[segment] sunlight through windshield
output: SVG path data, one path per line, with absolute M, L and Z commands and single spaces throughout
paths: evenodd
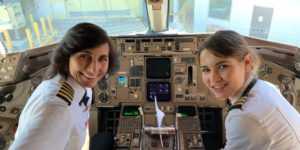
M 146 0 L 2 0 L 0 3 L 0 30 L 1 34 L 0 39 L 0 44 L 1 53 L 9 53 L 26 50 L 31 48 L 38 47 L 59 41 L 68 29 L 79 22 L 92 22 L 102 27 L 111 35 L 146 34 L 148 29 L 148 16 L 146 8 Z M 168 19 L 169 23 L 168 31 L 163 34 L 169 34 L 213 32 L 218 30 L 227 29 L 234 30 L 244 35 L 251 36 L 291 45 L 300 46 L 299 38 L 300 36 L 300 16 L 300 0 L 279 0 L 275 1 L 269 0 L 254 0 L 244 1 L 222 0 L 170 0 L 169 13 Z

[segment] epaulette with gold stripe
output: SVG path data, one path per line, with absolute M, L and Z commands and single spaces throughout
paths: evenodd
M 242 96 L 241 98 L 235 101 L 233 105 L 232 104 L 228 111 L 232 110 L 233 109 L 242 109 L 242 107 L 246 101 L 247 100 L 247 96 Z
M 73 101 L 74 92 L 73 88 L 66 82 L 64 82 L 61 87 L 60 89 L 56 95 L 56 96 L 61 98 L 69 104 L 67 105 L 71 105 L 72 99 Z
M 253 79 L 252 80 L 243 93 L 241 97 L 232 104 L 229 109 L 228 112 L 233 109 L 242 109 L 242 107 L 245 103 L 249 96 L 249 92 L 256 82 L 257 81 L 255 78 Z

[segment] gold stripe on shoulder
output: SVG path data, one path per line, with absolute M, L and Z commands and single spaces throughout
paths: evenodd
M 246 102 L 246 97 L 241 97 L 241 98 L 235 101 L 233 105 L 238 104 L 242 104 Z
M 57 93 L 56 96 L 61 98 L 69 104 L 67 105 L 71 105 L 71 102 L 72 100 L 68 98 L 64 95 L 60 93 Z
M 66 91 L 64 92 L 68 94 L 72 97 L 71 93 L 72 94 L 75 92 L 73 92 L 67 88 L 63 85 L 62 86 L 60 90 L 64 91 Z
M 247 101 L 242 99 L 241 99 L 236 101 L 235 101 L 233 105 L 239 103 L 245 103 Z
M 237 102 L 239 103 L 234 103 L 233 106 L 236 105 L 243 105 L 245 103 L 243 102 Z
M 61 98 L 69 104 L 67 105 L 71 105 L 71 103 L 73 99 L 74 93 L 74 89 L 66 82 L 64 82 L 61 86 L 61 87 L 57 94 L 56 95 L 56 96 Z
M 233 109 L 241 109 L 242 107 L 245 103 L 247 99 L 247 97 L 241 97 L 241 98 L 235 101 L 231 107 L 230 107 L 228 111 L 232 110 Z
M 68 89 L 69 90 L 71 91 L 69 92 L 74 92 L 73 88 L 66 82 L 64 82 L 64 84 L 62 86 Z
M 72 99 L 73 97 L 73 95 L 69 95 L 71 94 L 69 92 L 64 90 L 65 89 L 61 89 L 58 93 L 59 93 L 66 96 L 67 98 Z

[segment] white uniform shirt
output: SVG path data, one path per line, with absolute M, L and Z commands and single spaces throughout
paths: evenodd
M 228 114 L 225 121 L 226 135 L 227 140 L 225 148 L 227 150 L 300 150 L 300 115 L 287 101 L 281 94 L 279 90 L 272 84 L 268 82 L 259 79 L 250 91 L 250 95 L 245 103 L 242 107 L 242 109 L 232 109 Z
M 82 148 L 84 144 L 86 136 L 86 130 L 89 117 L 89 109 L 91 105 L 92 91 L 90 88 L 84 88 L 77 83 L 72 77 L 69 77 L 67 81 L 59 75 L 58 75 L 53 78 L 42 82 L 33 93 L 32 95 L 26 104 L 22 112 L 19 120 L 19 124 L 15 138 L 15 140 L 9 149 L 14 150 L 22 149 L 23 150 L 33 150 L 37 149 L 50 150 L 64 150 L 62 149 L 78 150 Z M 65 81 L 74 91 L 74 93 L 70 105 L 64 100 L 56 95 L 60 90 Z M 79 105 L 79 103 L 82 99 L 85 93 L 89 98 L 86 106 L 83 104 Z

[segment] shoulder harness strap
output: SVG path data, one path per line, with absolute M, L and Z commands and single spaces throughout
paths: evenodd
M 71 105 L 71 103 L 73 99 L 74 94 L 74 90 L 67 82 L 63 82 L 63 84 L 62 84 L 60 89 L 56 95 L 56 96 L 61 98 L 69 104 L 67 105 Z
M 256 83 L 257 79 L 254 78 L 247 87 L 240 98 L 234 102 L 235 103 L 231 105 L 228 111 L 232 110 L 233 109 L 242 109 L 242 107 L 248 98 L 250 90 L 251 90 L 255 83 Z

